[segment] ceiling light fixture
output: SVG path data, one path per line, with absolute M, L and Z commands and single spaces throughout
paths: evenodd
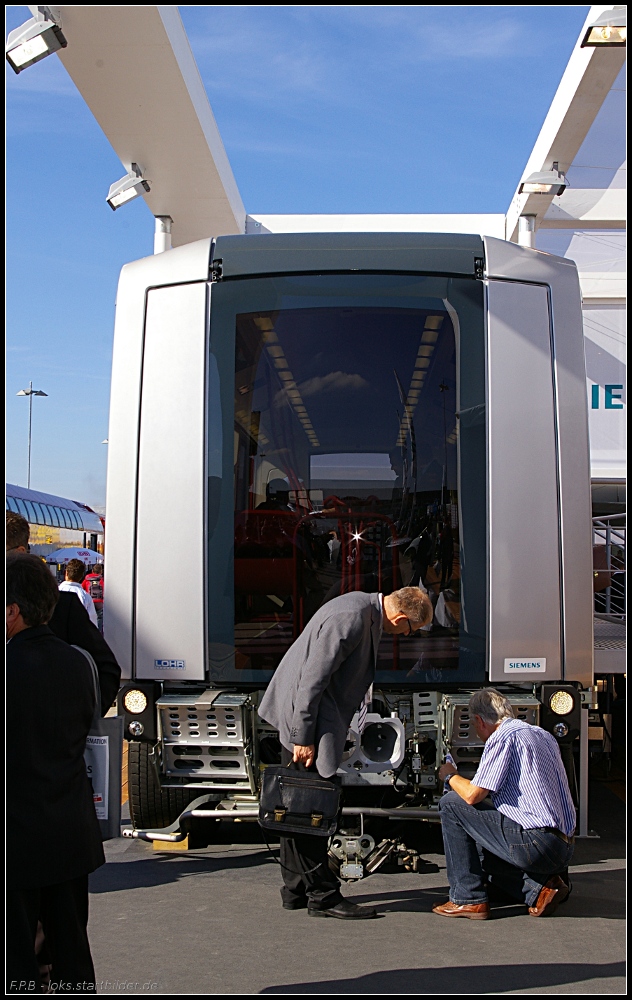
M 126 203 L 150 191 L 150 185 L 148 181 L 143 178 L 143 169 L 136 163 L 132 163 L 130 171 L 122 178 L 118 181 L 111 185 L 106 199 L 108 204 L 114 211 Z
M 588 28 L 580 47 L 625 46 L 627 33 L 627 6 L 620 6 L 603 12 Z
M 562 194 L 568 186 L 568 182 L 564 174 L 559 171 L 558 160 L 552 164 L 552 169 L 534 173 L 528 176 L 519 186 L 519 194 L 541 194 L 557 196 Z
M 67 46 L 67 41 L 61 29 L 61 19 L 57 10 L 46 6 L 39 6 L 37 15 L 9 33 L 6 44 L 6 58 L 14 72 L 18 74 L 25 69 L 56 51 Z

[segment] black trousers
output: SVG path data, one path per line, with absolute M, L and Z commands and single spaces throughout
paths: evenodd
M 96 992 L 94 970 L 87 933 L 88 911 L 88 874 L 76 879 L 45 887 L 14 889 L 7 892 L 6 912 L 7 968 L 6 993 L 40 992 L 39 963 L 34 951 L 37 922 L 41 920 L 52 963 L 51 984 L 56 992 Z
M 342 899 L 339 880 L 330 869 L 328 863 L 328 837 L 302 834 L 291 836 L 280 836 L 280 856 L 282 876 L 284 884 L 281 890 L 283 903 L 288 904 L 304 902 L 306 897 L 310 908 L 326 909 L 334 905 Z M 293 754 L 283 747 L 281 762 L 284 766 L 292 761 Z M 301 770 L 306 770 L 304 764 L 294 765 Z M 314 764 L 309 770 L 316 770 Z

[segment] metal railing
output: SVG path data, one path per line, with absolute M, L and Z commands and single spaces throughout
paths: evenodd
M 593 518 L 593 550 L 594 571 L 596 583 L 595 594 L 595 614 L 607 616 L 625 621 L 626 610 L 625 595 L 625 573 L 626 513 Z

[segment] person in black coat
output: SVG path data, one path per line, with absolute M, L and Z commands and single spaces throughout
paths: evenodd
M 80 646 L 88 651 L 94 659 L 98 670 L 101 694 L 101 715 L 105 715 L 114 702 L 120 686 L 121 669 L 112 651 L 99 630 L 91 621 L 86 610 L 77 596 L 72 593 L 59 592 L 59 599 L 51 620 L 48 624 L 53 633 L 66 643 Z
M 39 965 L 34 951 L 37 923 L 40 918 L 52 958 L 54 984 L 59 992 L 95 992 L 95 976 L 87 934 L 88 906 L 88 874 L 105 863 L 100 832 L 84 758 L 85 744 L 96 706 L 92 672 L 85 656 L 55 636 L 48 625 L 58 598 L 57 584 L 44 563 L 36 556 L 11 553 L 7 558 L 6 757 L 7 789 L 7 993 L 18 992 L 18 984 L 25 980 L 32 992 L 40 991 Z
M 115 700 L 120 684 L 121 670 L 113 653 L 98 628 L 94 626 L 81 602 L 75 594 L 61 592 L 54 613 L 48 624 L 50 629 L 62 640 L 72 645 L 79 645 L 93 655 L 98 670 L 101 692 L 101 713 L 104 717 Z M 28 552 L 29 536 L 29 525 L 25 518 L 12 511 L 6 511 L 6 544 L 7 552 L 24 553 Z

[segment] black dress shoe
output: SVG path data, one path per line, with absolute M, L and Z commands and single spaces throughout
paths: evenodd
M 346 899 L 344 899 L 332 906 L 326 909 L 317 909 L 313 907 L 308 907 L 308 915 L 318 917 L 333 917 L 341 919 L 369 919 L 377 917 L 377 911 L 371 907 L 357 905 Z
M 299 897 L 293 900 L 287 901 L 284 900 L 282 903 L 283 908 L 287 910 L 297 910 L 307 908 L 308 904 L 307 896 Z

